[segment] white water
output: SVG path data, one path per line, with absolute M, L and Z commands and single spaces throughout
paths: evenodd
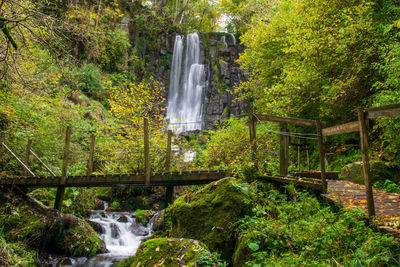
M 203 90 L 205 87 L 205 74 L 204 65 L 200 63 L 200 40 L 197 33 L 193 33 L 184 37 L 180 36 L 176 36 L 172 61 L 170 77 L 170 84 L 167 111 L 167 115 L 170 125 L 169 127 L 177 133 L 196 130 L 202 128 L 203 115 L 202 108 Z
M 222 36 L 220 40 L 220 41 L 224 43 L 225 49 L 229 46 L 228 45 L 226 41 L 226 37 L 224 36 Z
M 103 232 L 100 237 L 104 242 L 109 252 L 108 253 L 96 255 L 90 258 L 80 257 L 82 258 L 69 258 L 67 264 L 59 263 L 53 266 L 74 267 L 82 266 L 95 267 L 110 267 L 126 258 L 135 255 L 136 252 L 143 239 L 150 237 L 152 233 L 152 228 L 155 221 L 158 217 L 157 213 L 145 227 L 135 222 L 135 212 L 106 212 L 102 210 L 97 210 L 92 212 L 92 214 L 89 219 L 91 221 L 101 225 Z M 119 220 L 123 217 L 123 221 Z M 107 203 L 104 207 L 107 208 Z

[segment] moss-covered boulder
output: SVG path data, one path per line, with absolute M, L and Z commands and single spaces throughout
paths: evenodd
M 135 256 L 129 258 L 116 265 L 120 267 L 155 266 L 196 266 L 196 259 L 203 254 L 208 252 L 207 247 L 199 241 L 195 240 L 179 238 L 158 238 L 154 239 L 150 239 L 139 246 Z
M 234 253 L 232 259 L 233 265 L 234 267 L 238 267 L 245 266 L 246 261 L 253 259 L 252 254 L 253 251 L 249 248 L 248 243 L 249 243 L 251 239 L 246 233 L 240 235 L 237 241 Z
M 219 251 L 222 258 L 230 260 L 235 244 L 234 233 L 236 229 L 237 223 L 244 215 L 251 213 L 252 205 L 251 198 L 248 193 L 248 184 L 241 184 L 233 178 L 227 178 L 214 182 L 199 190 L 179 197 L 167 211 L 167 218 L 171 223 L 171 236 L 195 239 L 204 242 L 211 251 Z
M 156 213 L 154 210 L 145 210 L 138 209 L 135 213 L 135 218 L 136 222 L 141 224 L 145 226 L 145 225 L 149 224 L 148 223 L 151 219 Z
M 395 167 L 388 164 L 383 161 L 379 160 L 371 160 L 370 163 L 371 180 L 374 182 L 377 181 L 381 181 L 390 180 L 396 182 L 400 180 L 398 173 Z M 361 162 L 354 162 L 343 167 L 341 171 L 341 176 L 344 178 L 359 184 L 364 184 L 363 163 Z
M 63 214 L 56 210 L 46 207 L 31 197 L 15 190 L 0 193 L 0 229 L 2 229 L 7 241 L 14 242 L 23 242 L 27 244 L 31 247 L 40 249 L 50 253 L 64 254 L 70 256 L 89 256 L 106 251 L 104 243 L 98 236 L 96 232 L 83 220 L 71 215 Z

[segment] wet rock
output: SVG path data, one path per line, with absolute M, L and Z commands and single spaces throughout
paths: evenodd
M 105 229 L 104 228 L 100 223 L 92 221 L 88 221 L 88 222 L 93 229 L 94 230 L 98 233 L 100 234 L 104 234 L 105 233 Z
M 95 198 L 94 209 L 95 210 L 104 210 L 105 208 L 104 202 L 101 200 L 97 198 Z
M 156 212 L 153 210 L 137 210 L 135 214 L 136 219 L 135 219 L 137 223 L 139 223 L 143 225 L 147 225 L 150 220 L 155 214 Z
M 127 216 L 125 215 L 121 215 L 118 219 L 117 221 L 121 223 L 127 223 L 129 221 Z
M 120 235 L 120 231 L 117 225 L 113 223 L 111 225 L 111 237 L 114 238 L 118 238 Z
M 134 235 L 139 236 L 147 236 L 149 234 L 149 230 L 143 226 L 137 223 L 133 223 L 130 228 L 131 231 Z

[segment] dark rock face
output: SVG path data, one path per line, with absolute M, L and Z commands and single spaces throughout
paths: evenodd
M 248 104 L 242 101 L 232 102 L 237 96 L 234 92 L 234 88 L 242 81 L 246 79 L 244 74 L 240 69 L 240 65 L 235 61 L 239 58 L 239 53 L 243 50 L 243 46 L 237 43 L 233 35 L 225 33 L 204 33 L 200 35 L 201 37 L 202 46 L 204 53 L 204 64 L 206 64 L 206 71 L 208 87 L 206 89 L 204 103 L 204 113 L 205 129 L 212 129 L 215 121 L 221 121 L 231 115 L 239 115 L 247 110 Z

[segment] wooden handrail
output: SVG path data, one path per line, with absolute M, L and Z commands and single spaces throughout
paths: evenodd
M 8 146 L 3 142 L 0 144 L 5 148 L 7 152 L 13 156 L 17 161 L 31 176 L 36 177 L 36 176 L 22 161 L 14 154 L 10 148 L 8 148 Z

